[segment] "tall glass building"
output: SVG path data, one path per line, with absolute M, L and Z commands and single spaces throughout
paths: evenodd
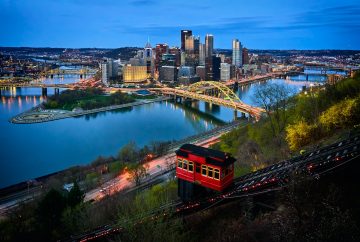
M 242 66 L 242 47 L 241 43 L 238 39 L 234 39 L 232 42 L 232 52 L 233 50 L 232 57 L 232 64 L 239 67 Z

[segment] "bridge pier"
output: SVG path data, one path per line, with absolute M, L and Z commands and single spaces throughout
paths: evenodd
M 55 88 L 54 91 L 54 95 L 57 96 L 58 96 L 60 92 L 59 89 L 60 88 Z
M 47 96 L 47 88 L 44 88 L 43 86 L 42 91 L 42 96 Z
M 237 81 L 236 80 L 233 86 L 233 91 L 236 91 L 238 89 L 238 85 L 239 86 Z
M 308 81 L 309 75 L 307 73 L 306 77 L 306 81 Z
M 237 114 L 237 110 L 235 108 L 234 112 L 234 116 L 233 120 L 236 121 L 238 119 Z

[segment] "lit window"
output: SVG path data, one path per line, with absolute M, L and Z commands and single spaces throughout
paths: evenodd
M 207 175 L 207 167 L 204 165 L 200 166 L 202 167 L 202 175 L 205 176 Z
M 213 168 L 212 167 L 208 167 L 208 176 L 212 178 L 213 176 Z
M 214 169 L 214 178 L 218 180 L 220 179 L 220 176 L 219 169 Z
M 189 164 L 189 169 L 187 169 L 191 172 L 193 172 L 193 162 L 190 161 Z
M 187 170 L 188 166 L 188 161 L 187 160 L 183 160 L 183 169 Z
M 178 159 L 178 167 L 181 168 L 182 168 L 182 159 Z

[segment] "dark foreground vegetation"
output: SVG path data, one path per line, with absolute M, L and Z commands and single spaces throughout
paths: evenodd
M 294 174 L 290 184 L 281 191 L 253 198 L 239 200 L 185 217 L 168 219 L 169 215 L 174 212 L 170 209 L 166 210 L 167 217 L 160 216 L 155 219 L 150 217 L 151 212 L 177 198 L 177 189 L 176 180 L 154 186 L 146 191 L 124 195 L 120 194 L 112 196 L 94 204 L 82 202 L 82 194 L 80 190 L 67 192 L 58 190 L 51 190 L 36 201 L 18 207 L 8 218 L 0 223 L 0 241 L 55 241 L 108 224 L 115 224 L 124 228 L 123 233 L 107 238 L 113 241 L 360 241 L 360 225 L 360 192 L 357 180 L 360 163 L 359 159 L 348 164 L 340 170 L 323 177 L 319 180 Z M 330 143 L 341 137 L 346 137 L 353 132 L 358 132 L 360 108 L 359 102 L 360 86 L 360 74 L 353 78 L 347 79 L 333 86 L 317 87 L 288 99 L 289 91 L 279 86 L 267 86 L 258 90 L 256 95 L 260 104 L 266 108 L 269 117 L 259 122 L 233 131 L 222 137 L 221 142 L 214 147 L 230 153 L 237 157 L 236 171 L 237 175 L 245 173 L 325 144 Z M 129 162 L 143 158 L 148 152 L 141 151 L 132 143 L 119 152 L 116 162 Z
M 87 110 L 109 106 L 114 105 L 119 105 L 134 102 L 135 98 L 131 95 L 119 92 L 114 93 L 109 95 L 105 95 L 102 89 L 94 88 L 86 88 L 88 89 L 65 90 L 60 95 L 56 95 L 49 97 L 47 102 L 44 104 L 45 108 L 50 109 L 62 109 L 71 111 L 78 108 L 79 109 Z

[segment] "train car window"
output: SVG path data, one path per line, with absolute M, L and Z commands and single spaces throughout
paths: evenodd
M 178 167 L 181 168 L 182 168 L 182 159 L 178 159 Z
M 200 164 L 196 163 L 195 162 L 196 169 L 196 173 L 200 173 Z
M 189 164 L 189 171 L 192 172 L 193 172 L 193 162 L 190 161 Z
M 189 161 L 185 160 L 183 162 L 183 169 L 187 170 L 188 168 L 188 162 Z
M 212 178 L 213 176 L 213 168 L 212 167 L 208 167 L 208 176 Z
M 218 180 L 220 179 L 219 169 L 214 169 L 214 178 Z
M 207 174 L 207 167 L 204 165 L 200 166 L 202 167 L 202 172 L 201 172 L 203 176 L 206 176 Z

